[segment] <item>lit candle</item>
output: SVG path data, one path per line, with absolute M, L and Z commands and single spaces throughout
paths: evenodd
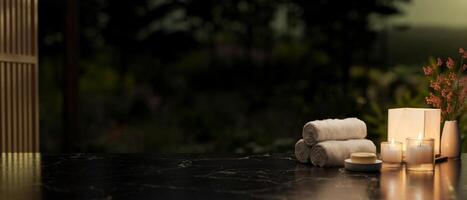
M 402 143 L 400 142 L 395 142 L 394 138 L 392 138 L 388 141 L 390 142 L 382 142 L 381 145 L 381 158 L 384 163 L 391 163 L 399 165 L 401 163 L 402 159 Z
M 421 133 L 419 136 L 417 139 L 411 138 L 407 138 L 406 161 L 409 170 L 432 170 L 434 161 L 433 151 L 434 151 L 433 145 L 435 140 L 431 138 L 429 139 L 424 139 Z

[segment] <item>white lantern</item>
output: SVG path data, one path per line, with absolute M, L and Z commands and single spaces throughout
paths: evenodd
M 388 109 L 388 138 L 394 138 L 394 140 L 403 143 L 403 149 L 405 152 L 406 146 L 406 138 L 415 138 L 420 137 L 420 135 L 424 138 L 434 138 L 434 153 L 435 155 L 440 153 L 440 123 L 441 113 L 440 109 L 418 108 L 397 108 L 393 109 Z

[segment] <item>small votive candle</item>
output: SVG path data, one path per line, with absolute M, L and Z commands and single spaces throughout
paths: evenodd
M 398 167 L 401 165 L 402 159 L 402 143 L 400 142 L 395 142 L 393 138 L 391 138 L 390 142 L 382 142 L 381 145 L 381 160 L 383 161 L 383 165 L 386 167 Z
M 408 170 L 415 171 L 434 171 L 434 138 L 418 138 L 406 138 L 406 165 Z

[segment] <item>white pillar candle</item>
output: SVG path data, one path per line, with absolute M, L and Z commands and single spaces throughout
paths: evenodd
M 433 156 L 434 148 L 434 139 L 430 138 L 431 139 L 424 139 L 420 137 L 417 139 L 411 138 L 407 138 L 406 161 L 407 165 L 407 169 L 412 170 L 434 170 L 434 154 Z
M 381 158 L 383 162 L 390 163 L 401 163 L 402 159 L 402 143 L 400 142 L 395 142 L 393 138 L 391 138 L 390 142 L 382 142 L 381 145 Z

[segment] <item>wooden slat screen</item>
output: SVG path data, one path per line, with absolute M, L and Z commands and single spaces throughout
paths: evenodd
M 38 89 L 38 68 L 37 33 L 37 0 L 0 0 L 0 148 L 1 152 L 39 152 Z

